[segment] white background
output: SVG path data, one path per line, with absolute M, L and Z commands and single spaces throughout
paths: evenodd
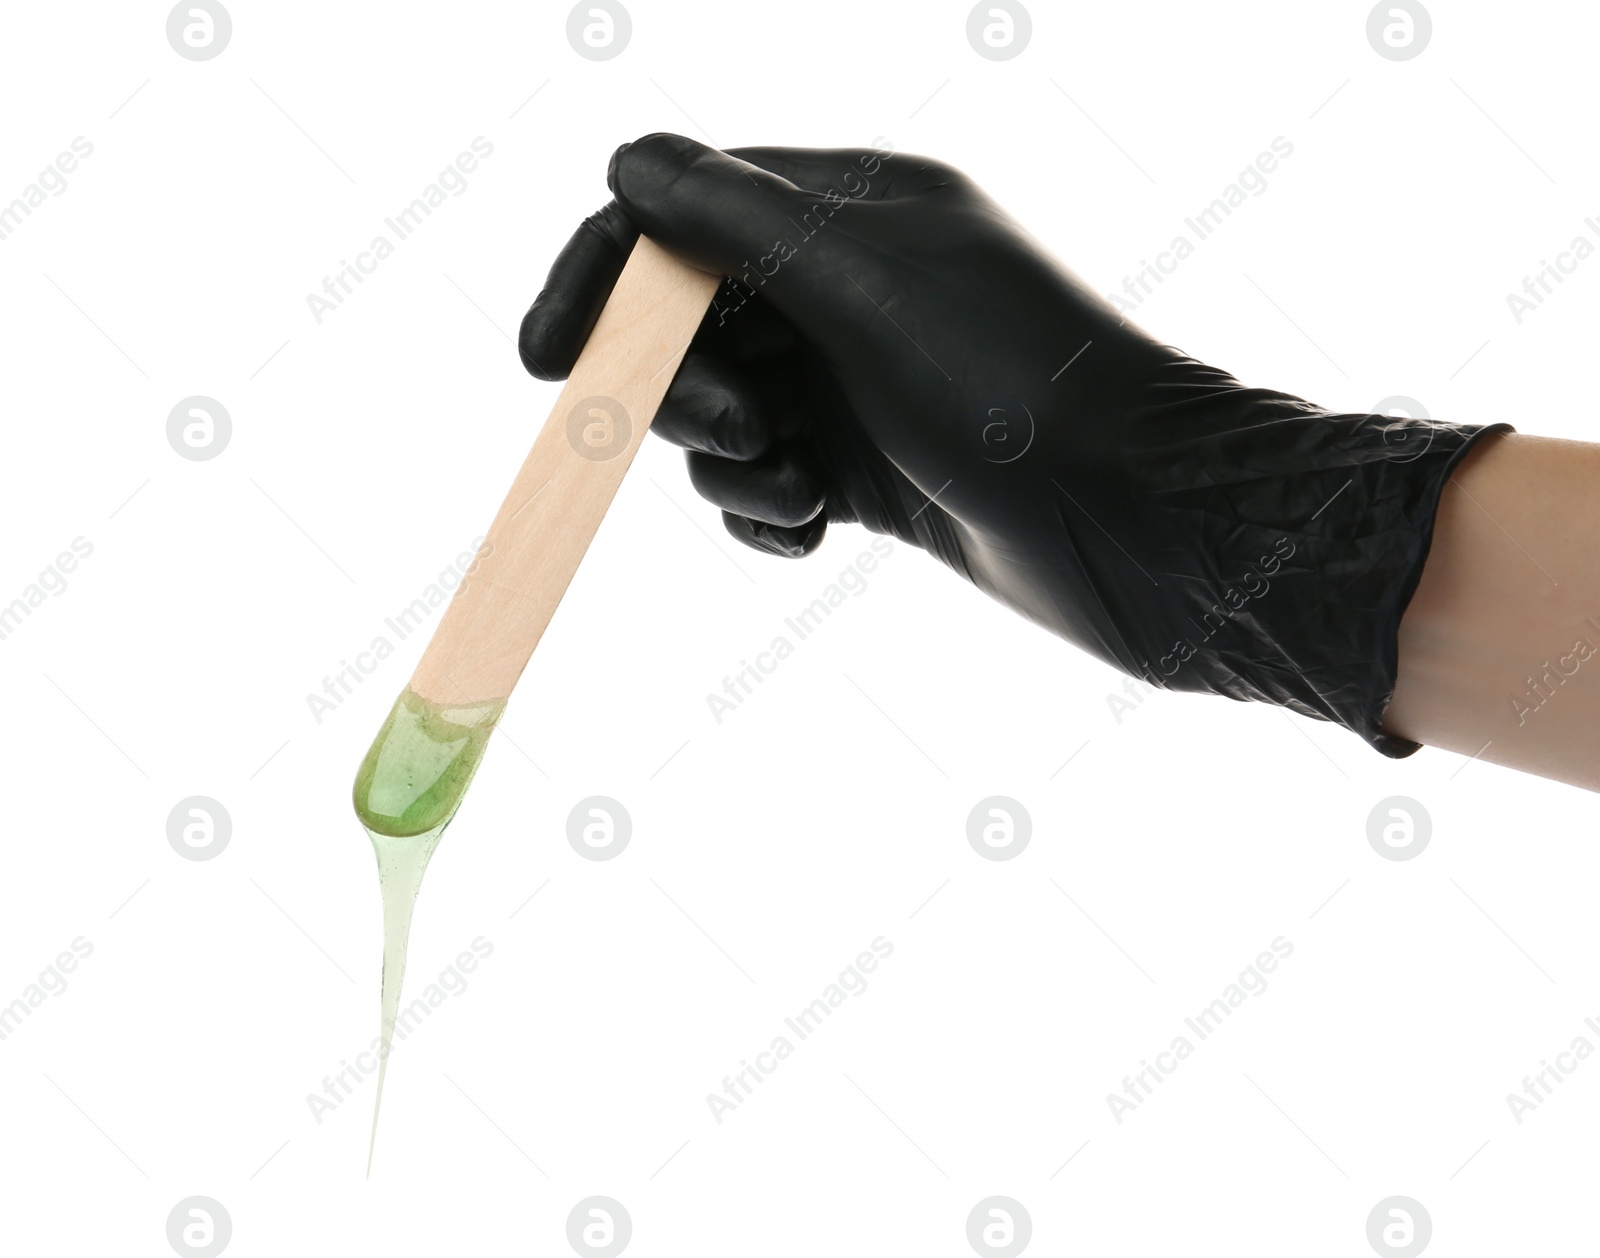
M 1010 615 L 905 546 L 720 726 L 705 700 L 865 548 L 867 534 L 841 527 L 810 560 L 781 563 L 735 546 L 665 443 L 647 443 L 531 666 L 422 890 L 412 945 L 412 995 L 481 935 L 494 952 L 394 1056 L 373 1178 L 362 1179 L 373 1083 L 317 1122 L 306 1099 L 376 1034 L 380 912 L 372 855 L 348 803 L 353 770 L 423 647 L 417 634 L 319 724 L 305 701 L 482 532 L 558 391 L 523 374 L 512 343 L 520 317 L 573 226 L 605 199 L 605 162 L 619 141 L 670 128 L 719 144 L 892 145 L 962 165 L 1099 290 L 1112 292 L 1280 134 L 1294 154 L 1137 314 L 1155 334 L 1246 379 L 1351 411 L 1406 393 L 1437 417 L 1594 438 L 1590 377 L 1600 262 L 1589 262 L 1518 326 L 1505 298 L 1600 212 L 1592 127 L 1596 15 L 1577 6 L 1432 4 L 1433 42 L 1413 61 L 1386 61 L 1366 41 L 1366 4 L 1034 5 L 1031 45 L 1004 63 L 971 50 L 964 3 L 630 3 L 633 41 L 614 61 L 583 60 L 565 40 L 566 4 L 355 6 L 234 1 L 231 45 L 197 64 L 167 45 L 163 5 L 8 6 L 0 46 L 0 201 L 10 201 L 81 134 L 95 151 L 0 247 L 7 484 L 0 501 L 0 604 L 18 596 L 79 535 L 94 552 L 0 647 L 6 693 L 7 853 L 0 903 L 0 1005 L 18 997 L 80 935 L 94 951 L 0 1046 L 0 1165 L 7 1253 L 164 1255 L 173 1204 L 200 1193 L 226 1206 L 236 1254 L 564 1253 L 567 1211 L 595 1192 L 625 1203 L 637 1254 L 967 1254 L 967 1211 L 994 1193 L 1027 1207 L 1036 1253 L 1365 1254 L 1368 1211 L 1398 1193 L 1427 1207 L 1438 1255 L 1562 1252 L 1591 1226 L 1600 1065 L 1586 1063 L 1518 1126 L 1505 1098 L 1600 1016 L 1595 796 L 1433 750 L 1390 763 L 1340 729 L 1214 698 L 1157 695 L 1115 720 L 1119 675 Z M 740 1109 L 715 1122 L 705 1099 L 880 934 L 894 954 Z M 494 155 L 320 326 L 304 300 L 480 134 Z M 1105 1100 L 1279 935 L 1294 955 L 1120 1125 Z M 233 440 L 214 461 L 186 462 L 166 442 L 168 410 L 198 393 L 229 409 Z M 565 838 L 567 813 L 590 794 L 623 802 L 634 836 L 614 861 L 581 860 Z M 173 804 L 200 793 L 226 805 L 233 839 L 213 861 L 182 860 L 165 835 Z M 1033 840 L 1014 860 L 981 860 L 965 837 L 972 805 L 1000 793 L 1027 808 Z M 1368 813 L 1395 794 L 1426 808 L 1434 837 L 1417 860 L 1383 860 L 1367 842 Z

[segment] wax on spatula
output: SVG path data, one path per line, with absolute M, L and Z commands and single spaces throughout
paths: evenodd
M 374 846 L 380 876 L 384 923 L 380 1060 L 368 1165 L 369 1175 L 383 1087 L 399 1007 L 412 909 L 427 864 L 477 770 L 493 728 L 599 526 L 720 280 L 681 263 L 647 238 L 639 239 L 574 369 L 409 681 L 360 765 L 354 787 L 354 807 Z

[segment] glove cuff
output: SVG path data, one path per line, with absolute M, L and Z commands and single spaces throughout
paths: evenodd
M 1269 703 L 1346 727 L 1390 759 L 1411 756 L 1421 744 L 1385 733 L 1380 726 L 1397 682 L 1399 628 L 1428 558 L 1440 498 L 1455 468 L 1473 446 L 1490 434 L 1513 431 L 1511 424 L 1469 425 L 1368 414 L 1332 414 L 1284 394 L 1244 389 L 1208 399 L 1201 423 L 1189 414 L 1180 439 L 1163 424 L 1147 427 L 1143 435 L 1159 441 L 1162 456 L 1141 459 L 1139 499 L 1155 508 L 1141 513 L 1143 551 L 1157 558 L 1158 590 L 1143 590 L 1138 613 L 1116 616 L 1123 632 L 1115 652 L 1126 669 L 1161 687 Z
M 1440 498 L 1455 469 L 1472 448 L 1488 435 L 1515 431 L 1508 422 L 1482 426 L 1455 426 L 1449 448 L 1436 466 L 1430 464 L 1418 485 L 1419 492 L 1412 518 L 1414 523 L 1392 565 L 1399 579 L 1392 595 L 1384 601 L 1377 631 L 1375 670 L 1364 696 L 1344 723 L 1385 756 L 1398 759 L 1413 755 L 1422 744 L 1385 733 L 1381 728 L 1384 713 L 1392 700 L 1398 672 L 1398 638 L 1401 621 L 1417 589 L 1430 552 Z

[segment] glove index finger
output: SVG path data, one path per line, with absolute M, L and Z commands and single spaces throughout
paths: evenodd
M 655 132 L 619 149 L 612 159 L 607 181 L 623 210 L 648 235 L 701 269 L 739 277 L 757 260 L 774 249 L 776 241 L 795 232 L 795 221 L 808 203 L 806 194 L 784 177 L 683 136 Z
M 537 379 L 565 380 L 590 335 L 640 232 L 613 200 L 583 222 L 552 263 L 545 285 L 522 320 L 517 348 L 524 366 Z
M 896 190 L 892 176 L 905 177 L 904 161 L 897 163 L 889 150 L 866 147 L 851 149 L 814 149 L 790 147 L 750 146 L 727 150 L 729 155 L 786 179 L 813 197 L 832 195 L 853 200 L 883 200 Z

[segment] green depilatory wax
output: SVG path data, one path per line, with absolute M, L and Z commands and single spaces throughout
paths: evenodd
M 370 1173 L 385 1074 L 399 1008 L 411 917 L 423 874 L 441 836 L 459 806 L 481 760 L 487 741 L 505 707 L 504 698 L 459 705 L 439 705 L 407 689 L 401 694 L 358 769 L 353 791 L 355 811 L 373 843 L 378 866 L 384 917 L 384 952 L 381 999 L 381 1050 L 368 1165 Z
M 356 813 L 369 832 L 393 838 L 413 837 L 444 826 L 455 812 L 477 768 L 490 735 L 505 706 L 504 698 L 448 707 L 422 698 L 408 688 L 400 695 L 358 770 L 353 790 Z

